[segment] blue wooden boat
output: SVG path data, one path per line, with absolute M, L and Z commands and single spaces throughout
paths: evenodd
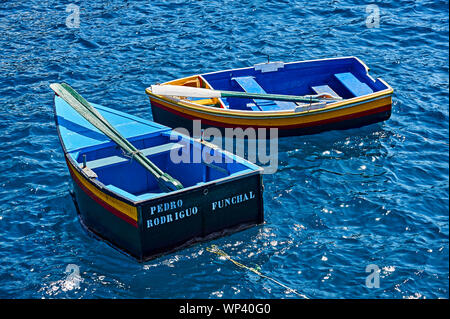
M 232 154 L 216 149 L 215 158 L 222 158 L 220 163 L 207 163 L 194 158 L 199 154 L 213 152 L 213 146 L 174 132 L 168 127 L 96 104 L 91 104 L 112 126 L 148 159 L 167 174 L 181 183 L 181 188 L 163 191 L 155 177 L 130 154 L 126 154 L 108 137 L 84 118 L 62 97 L 54 95 L 54 111 L 57 130 L 67 164 L 73 183 L 73 194 L 81 222 L 89 230 L 141 261 L 172 251 L 193 243 L 213 238 L 252 226 L 263 222 L 262 181 L 261 168 Z M 171 151 L 178 154 L 186 150 L 190 161 L 177 163 L 171 159 Z
M 334 58 L 286 63 L 280 62 L 263 63 L 250 67 L 212 72 L 187 77 L 170 81 L 158 86 L 153 86 L 146 89 L 152 106 L 153 119 L 159 123 L 172 127 L 183 127 L 192 130 L 192 120 L 201 120 L 204 127 L 231 128 L 277 128 L 280 136 L 285 136 L 311 134 L 334 129 L 347 129 L 387 120 L 391 114 L 393 89 L 382 79 L 375 79 L 370 76 L 368 67 L 359 59 L 355 57 Z M 178 93 L 164 94 L 164 86 L 178 86 L 186 89 Z M 211 94 L 191 94 L 186 88 L 210 89 Z

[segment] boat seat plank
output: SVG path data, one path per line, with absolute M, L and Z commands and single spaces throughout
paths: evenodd
M 253 99 L 254 102 L 258 107 L 261 111 L 288 110 L 296 109 L 296 104 L 292 102 L 278 101 L 265 100 L 259 99 Z M 245 76 L 241 77 L 233 77 L 232 80 L 236 81 L 246 93 L 255 93 L 266 94 L 266 92 L 256 81 L 253 76 Z
M 127 157 L 117 156 L 112 156 L 108 157 L 95 160 L 89 161 L 85 165 L 92 170 L 97 168 L 120 163 L 125 162 L 131 159 Z M 149 156 L 161 153 L 186 146 L 184 144 L 176 143 L 168 143 L 161 145 L 155 146 L 140 150 L 144 156 Z
M 352 73 L 348 72 L 344 73 L 340 73 L 334 75 L 338 81 L 348 89 L 355 97 L 369 94 L 373 93 L 373 91 L 367 84 L 363 83 L 356 78 Z
M 340 97 L 339 96 L 332 88 L 327 85 L 322 85 L 318 86 L 313 86 L 311 87 L 313 91 L 317 94 L 319 94 L 326 93 L 336 97 Z

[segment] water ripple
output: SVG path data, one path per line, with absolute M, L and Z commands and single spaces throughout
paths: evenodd
M 449 184 L 448 33 L 448 1 L 387 1 L 378 4 L 381 12 L 380 28 L 367 29 L 365 6 L 354 0 L 309 2 L 287 1 L 127 1 L 77 2 L 80 7 L 80 28 L 66 28 L 66 5 L 54 0 L 53 1 L 4 2 L 0 11 L 1 44 L 0 49 L 0 131 L 1 135 L 0 224 L 2 235 L 0 242 L 0 298 L 298 298 L 294 294 L 206 251 L 210 243 L 200 244 L 141 265 L 86 233 L 80 225 L 69 192 L 70 180 L 58 141 L 51 111 L 52 95 L 47 85 L 54 81 L 67 81 L 92 100 L 148 119 L 152 117 L 143 89 L 151 84 L 197 73 L 248 66 L 269 59 L 288 61 L 354 55 L 368 64 L 374 77 L 381 77 L 395 88 L 393 115 L 389 121 L 355 130 L 283 139 L 279 146 L 279 169 L 277 174 L 265 176 L 265 225 L 213 241 L 235 259 L 250 267 L 260 267 L 261 272 L 312 298 L 448 298 L 448 222 Z M 370 264 L 378 265 L 380 270 L 380 289 L 367 289 L 365 267 Z M 67 265 L 79 266 L 79 277 L 68 277 Z

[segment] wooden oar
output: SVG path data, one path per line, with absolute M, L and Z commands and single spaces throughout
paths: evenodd
M 152 162 L 137 149 L 111 125 L 93 106 L 72 88 L 68 84 L 62 83 L 63 84 L 53 83 L 50 86 L 55 93 L 64 100 L 85 119 L 104 134 L 107 136 L 127 153 L 131 156 L 155 177 L 161 190 L 165 192 L 177 190 L 183 188 L 182 184 L 177 180 L 173 178 L 168 174 L 162 171 Z
M 150 91 L 151 92 L 158 95 L 171 96 L 179 96 L 201 98 L 212 98 L 231 97 L 238 98 L 257 99 L 270 100 L 315 103 L 320 102 L 323 100 L 334 100 L 338 98 L 328 94 L 323 94 L 315 96 L 298 96 L 288 95 L 270 94 L 252 93 L 232 91 L 211 90 L 211 89 L 198 88 L 172 85 L 152 85 Z

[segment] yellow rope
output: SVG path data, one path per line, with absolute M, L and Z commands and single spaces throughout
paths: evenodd
M 226 253 L 215 245 L 210 246 L 212 247 L 207 247 L 206 249 L 207 251 L 218 255 L 225 258 L 233 263 L 237 266 L 253 272 L 263 278 L 270 280 L 275 283 L 300 297 L 307 299 L 309 299 L 308 297 L 287 286 L 272 278 L 268 276 L 263 274 L 255 268 L 246 266 L 241 263 L 234 260 Z

